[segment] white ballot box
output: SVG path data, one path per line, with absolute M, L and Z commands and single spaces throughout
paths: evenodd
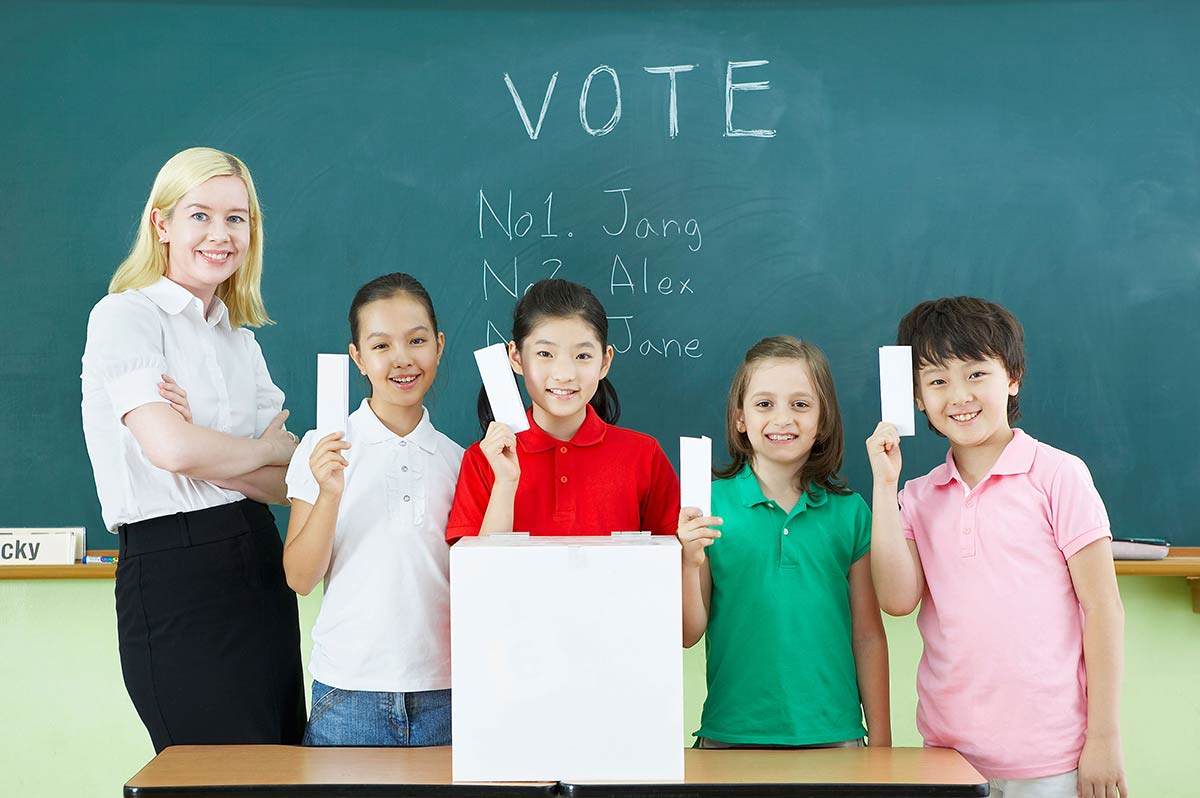
M 673 536 L 541 537 L 504 535 L 461 539 L 450 550 L 452 663 L 453 777 L 454 781 L 681 780 L 683 776 L 682 618 L 679 544 Z

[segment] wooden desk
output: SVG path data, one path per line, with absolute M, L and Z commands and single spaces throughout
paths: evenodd
M 891 798 L 951 798 L 987 795 L 987 782 L 954 751 L 946 749 L 824 749 L 797 751 L 727 750 L 686 750 L 685 781 L 647 784 L 573 783 L 456 783 L 451 780 L 451 748 L 309 748 L 285 746 L 176 746 L 163 751 L 125 785 L 125 796 L 251 797 L 310 796 L 390 796 L 394 798 L 547 798 L 559 794 L 573 798 L 703 798 L 707 796 L 754 796 L 758 798 L 804 798 L 830 796 L 887 796 Z
M 387 796 L 391 798 L 552 798 L 558 789 L 556 783 L 454 783 L 451 778 L 451 748 L 330 748 L 287 746 L 244 746 L 173 746 L 162 752 L 125 784 L 124 795 L 131 797 L 151 796 L 255 798 L 309 796 Z
M 560 793 L 569 798 L 820 798 L 828 796 L 907 798 L 986 796 L 989 790 L 986 780 L 954 750 L 934 748 L 867 748 L 859 749 L 757 750 L 685 750 L 685 778 L 683 783 L 606 784 L 561 782 Z

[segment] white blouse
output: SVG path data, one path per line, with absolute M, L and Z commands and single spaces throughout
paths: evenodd
M 241 493 L 157 468 L 150 463 L 122 419 L 129 411 L 152 402 L 166 402 L 157 391 L 162 374 L 168 374 L 186 391 L 194 424 L 239 437 L 258 437 L 282 407 L 284 394 L 272 381 L 253 331 L 230 326 L 226 305 L 216 298 L 207 320 L 200 300 L 181 286 L 164 277 L 146 288 L 107 295 L 97 303 L 90 314 L 82 366 L 82 416 L 84 433 L 105 524 L 114 533 L 121 524 L 231 503 L 245 498 Z
M 432 426 L 427 410 L 409 436 L 399 437 L 382 424 L 365 400 L 348 419 L 345 484 L 335 528 L 331 560 L 325 578 L 321 609 L 312 631 L 311 674 L 322 683 L 342 689 L 395 692 L 436 690 L 450 688 L 450 633 L 449 548 L 444 535 L 464 449 Z M 288 496 L 315 505 L 320 489 L 307 462 L 320 436 L 310 431 L 296 450 L 287 474 Z

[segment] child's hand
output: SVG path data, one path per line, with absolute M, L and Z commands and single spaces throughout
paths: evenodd
M 894 484 L 898 483 L 901 471 L 900 437 L 895 427 L 888 422 L 881 422 L 876 428 L 873 435 L 865 441 L 874 481 Z
M 309 459 L 310 469 L 322 492 L 334 498 L 340 499 L 344 491 L 345 483 L 344 471 L 349 465 L 342 452 L 352 447 L 343 437 L 343 432 L 335 432 L 323 437 L 316 445 Z
M 192 417 L 187 399 L 186 391 L 168 375 L 161 374 L 162 380 L 158 385 L 160 395 L 168 401 L 173 409 L 188 423 L 192 423 Z
M 1080 758 L 1078 769 L 1077 794 L 1081 798 L 1108 798 L 1119 794 L 1120 798 L 1128 798 L 1128 793 L 1119 738 L 1113 737 L 1090 737 L 1086 739 Z
M 480 447 L 493 471 L 496 481 L 516 484 L 520 477 L 520 467 L 517 451 L 516 436 L 507 425 L 494 421 L 490 423 L 484 438 L 480 442 Z
M 686 507 L 681 509 L 677 531 L 677 536 L 682 546 L 682 558 L 685 565 L 699 568 L 706 559 L 705 549 L 721 535 L 720 531 L 710 527 L 719 526 L 724 522 L 720 517 L 704 516 L 698 508 Z

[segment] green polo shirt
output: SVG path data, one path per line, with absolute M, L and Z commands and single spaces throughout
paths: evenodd
M 814 488 L 814 496 L 803 495 L 789 513 L 765 497 L 749 466 L 736 476 L 712 483 L 712 513 L 723 518 L 722 535 L 707 550 L 713 582 L 707 637 L 707 694 L 698 735 L 722 742 L 803 745 L 850 740 L 865 736 L 852 647 L 849 587 L 849 567 L 870 549 L 870 510 L 859 494 L 838 495 Z

